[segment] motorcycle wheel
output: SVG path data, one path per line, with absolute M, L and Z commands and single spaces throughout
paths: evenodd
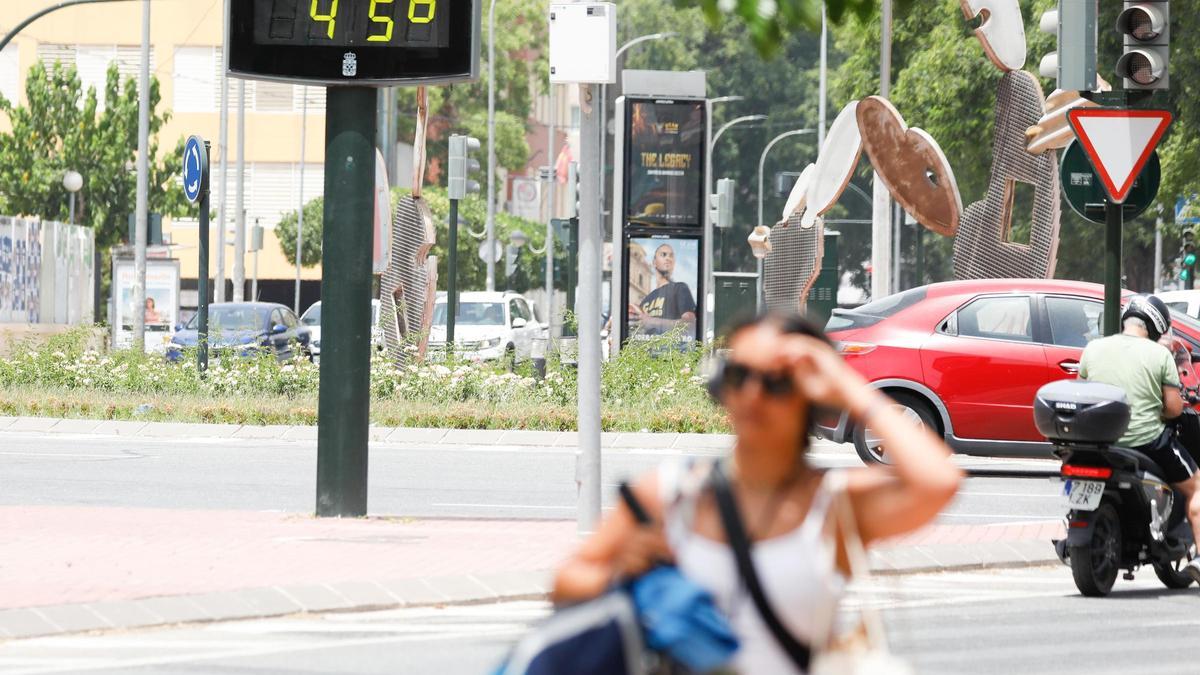
M 1183 568 L 1195 555 L 1194 547 L 1186 556 L 1170 563 L 1162 562 L 1156 562 L 1152 563 L 1155 573 L 1164 586 L 1170 589 L 1184 589 L 1192 585 L 1192 578 L 1184 572 Z
M 1083 595 L 1091 597 L 1101 597 L 1108 594 L 1115 582 L 1119 570 L 1122 546 L 1120 523 L 1116 512 L 1111 504 L 1105 503 L 1096 512 L 1092 522 L 1092 534 L 1087 544 L 1069 547 L 1070 563 L 1075 584 Z

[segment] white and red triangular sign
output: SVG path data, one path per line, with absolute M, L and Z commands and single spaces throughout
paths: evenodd
M 1111 200 L 1122 204 L 1172 121 L 1171 112 L 1161 110 L 1097 108 L 1072 108 L 1067 114 L 1069 121 Z

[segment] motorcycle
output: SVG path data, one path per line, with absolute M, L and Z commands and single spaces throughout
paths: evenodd
M 1161 478 L 1164 472 L 1146 454 L 1114 444 L 1129 426 L 1130 410 L 1123 389 L 1100 383 L 1068 380 L 1047 384 L 1038 391 L 1034 405 L 1036 427 L 1054 446 L 1054 454 L 1062 460 L 1061 477 L 1069 506 L 1066 538 L 1054 541 L 1056 553 L 1062 562 L 1070 566 L 1076 587 L 1085 596 L 1105 596 L 1111 591 L 1120 570 L 1125 570 L 1124 579 L 1133 580 L 1136 569 L 1148 563 L 1164 586 L 1173 589 L 1185 589 L 1193 581 L 1182 569 L 1197 554 L 1192 532 L 1186 517 L 1186 500 Z

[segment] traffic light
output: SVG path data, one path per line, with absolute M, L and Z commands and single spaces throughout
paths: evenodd
M 1057 51 L 1045 55 L 1039 64 L 1039 73 L 1045 78 L 1056 78 L 1058 90 L 1094 91 L 1097 87 L 1097 73 L 1096 68 L 1098 35 L 1097 4 L 1094 0 L 1059 0 L 1058 9 L 1045 12 L 1041 17 L 1040 30 L 1057 36 Z
M 1181 260 L 1180 264 L 1181 268 L 1180 277 L 1185 282 L 1185 289 L 1190 290 L 1194 288 L 1195 277 L 1197 258 L 1194 236 L 1194 232 L 1191 228 L 1182 230 Z
M 710 220 L 715 228 L 732 228 L 732 218 L 734 191 L 734 183 L 732 179 L 723 178 L 717 181 L 716 192 L 710 196 Z
M 479 150 L 481 146 L 480 141 L 473 137 L 455 134 L 449 137 L 449 157 L 447 190 L 449 199 L 461 200 L 469 193 L 476 193 L 480 191 L 479 182 L 469 178 L 470 174 L 480 170 L 480 164 L 478 160 L 471 157 L 471 153 Z
M 1125 88 L 1135 90 L 1156 90 L 1169 88 L 1170 13 L 1168 0 L 1133 2 L 1126 1 L 1117 22 L 1117 31 L 1123 35 L 1124 51 L 1117 63 L 1116 73 L 1125 79 Z

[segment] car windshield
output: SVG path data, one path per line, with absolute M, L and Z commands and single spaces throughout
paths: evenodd
M 224 331 L 257 331 L 263 329 L 263 322 L 259 311 L 249 307 L 211 307 L 209 314 L 209 330 L 214 333 Z M 197 314 L 187 323 L 187 328 L 192 329 L 198 328 L 199 315 Z
M 503 303 L 495 302 L 460 302 L 457 307 L 456 320 L 456 325 L 504 326 L 504 308 Z M 433 320 L 433 325 L 440 326 L 446 326 L 447 308 L 447 303 L 440 302 L 435 305 Z
M 871 326 L 925 299 L 927 293 L 926 288 L 922 287 L 894 294 L 866 304 L 852 310 L 836 310 L 829 320 L 826 326 L 826 332 L 832 332 Z
M 309 308 L 300 319 L 303 324 L 310 326 L 319 326 L 321 319 L 321 304 L 315 304 Z

